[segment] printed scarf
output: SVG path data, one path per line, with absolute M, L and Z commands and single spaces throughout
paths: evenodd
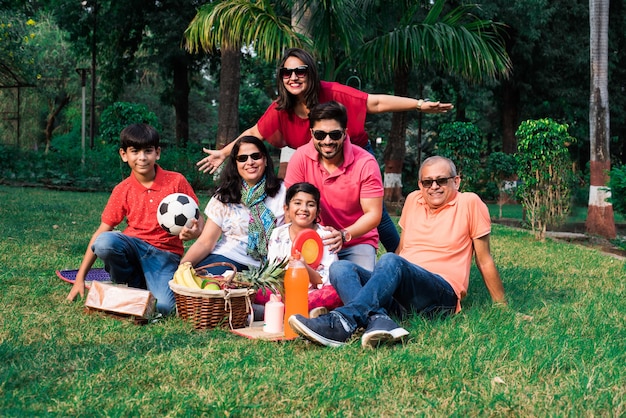
M 243 180 L 242 193 L 242 203 L 248 207 L 250 211 L 250 218 L 248 232 L 248 239 L 247 254 L 254 258 L 262 261 L 266 259 L 268 243 L 271 233 L 275 226 L 276 218 L 272 211 L 266 207 L 264 200 L 267 196 L 265 189 L 265 175 L 256 185 L 249 187 L 247 183 Z

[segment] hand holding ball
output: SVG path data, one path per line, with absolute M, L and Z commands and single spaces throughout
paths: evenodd
M 165 197 L 159 204 L 157 212 L 157 218 L 158 222 L 163 229 L 172 235 L 178 235 L 181 231 L 183 227 L 191 227 L 193 219 L 198 220 L 200 215 L 199 209 L 195 201 L 188 195 L 181 193 L 174 193 Z

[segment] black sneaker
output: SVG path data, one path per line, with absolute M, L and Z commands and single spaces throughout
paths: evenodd
M 337 347 L 344 345 L 350 339 L 354 332 L 349 330 L 349 326 L 345 319 L 338 313 L 333 312 L 314 318 L 307 318 L 298 314 L 289 317 L 288 323 L 296 333 L 313 342 L 324 346 Z
M 403 337 L 409 334 L 409 332 L 403 328 L 399 327 L 395 322 L 386 315 L 378 314 L 379 315 L 374 315 L 369 318 L 367 327 L 361 339 L 362 346 L 374 348 L 381 344 L 387 343 L 391 344 L 400 342 Z

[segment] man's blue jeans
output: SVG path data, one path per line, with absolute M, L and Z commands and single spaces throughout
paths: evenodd
M 379 239 L 388 253 L 394 253 L 399 244 L 400 236 L 396 226 L 389 214 L 383 201 L 382 213 L 381 220 L 377 228 L 379 235 Z M 368 141 L 364 149 L 375 157 L 376 157 L 374 150 L 370 142 Z
M 365 327 L 370 316 L 376 314 L 402 313 L 412 311 L 426 315 L 438 312 L 451 313 L 455 311 L 457 303 L 457 297 L 452 288 L 443 278 L 420 267 L 393 253 L 386 253 L 381 256 L 372 272 L 347 261 L 341 260 L 334 262 L 330 268 L 330 282 L 335 288 L 345 305 L 335 310 L 342 314 L 354 328 Z
M 376 248 L 368 244 L 358 244 L 348 247 L 343 248 L 337 253 L 338 259 L 349 261 L 358 265 L 370 271 L 373 271 L 376 263 Z
M 98 258 L 103 260 L 106 269 L 114 283 L 127 283 L 130 287 L 148 289 L 157 300 L 157 310 L 163 314 L 167 314 L 175 309 L 175 297 L 168 284 L 178 267 L 181 257 L 173 253 L 160 250 L 140 239 L 127 236 L 120 232 L 102 232 L 94 242 L 92 249 Z

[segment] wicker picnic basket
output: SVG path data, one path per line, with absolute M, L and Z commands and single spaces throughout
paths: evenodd
M 249 316 L 252 311 L 251 297 L 256 291 L 245 283 L 237 282 L 234 279 L 237 275 L 235 266 L 229 263 L 213 263 L 196 269 L 196 274 L 202 278 L 207 277 L 231 285 L 245 286 L 238 288 L 227 288 L 220 290 L 195 289 L 177 284 L 170 280 L 169 285 L 174 294 L 178 316 L 193 323 L 195 329 L 201 330 L 219 327 L 233 329 L 242 328 L 249 324 Z M 228 280 L 220 276 L 211 276 L 204 270 L 214 266 L 225 266 L 230 268 L 234 273 Z

